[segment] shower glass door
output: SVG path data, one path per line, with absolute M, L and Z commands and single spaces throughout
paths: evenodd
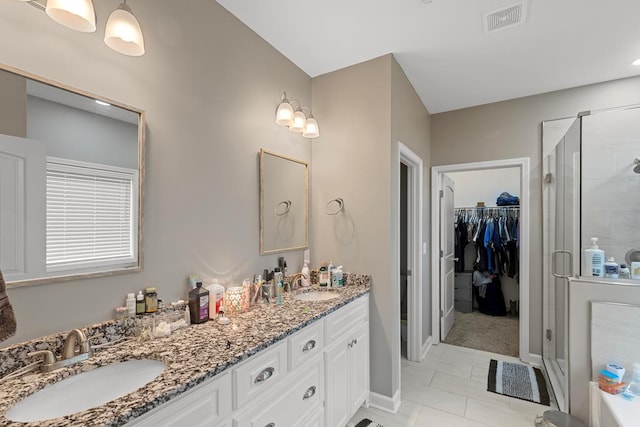
M 579 244 L 580 146 L 580 118 L 571 118 L 543 122 L 543 205 L 544 247 L 543 277 L 544 289 L 544 325 L 543 360 L 561 411 L 568 411 L 568 374 L 567 370 L 568 352 L 567 342 L 568 310 L 568 278 L 574 276 L 579 270 Z

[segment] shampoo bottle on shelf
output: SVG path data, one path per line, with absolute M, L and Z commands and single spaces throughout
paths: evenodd
M 585 255 L 586 267 L 586 271 L 587 275 L 595 277 L 604 277 L 604 268 L 605 260 L 604 251 L 598 248 L 597 241 L 599 240 L 595 237 L 591 237 L 591 246 L 584 251 Z
M 616 263 L 614 257 L 609 257 L 607 261 L 606 263 L 605 261 L 605 273 L 604 277 L 609 278 L 619 278 L 619 266 L 617 262 Z

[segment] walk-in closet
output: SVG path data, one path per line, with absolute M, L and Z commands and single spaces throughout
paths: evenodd
M 455 185 L 453 218 L 454 254 L 454 302 L 455 312 L 453 326 L 446 336 L 442 338 L 445 343 L 518 357 L 519 353 L 519 310 L 520 306 L 519 287 L 520 244 L 519 240 L 520 200 L 520 174 L 517 168 L 496 169 L 447 173 Z

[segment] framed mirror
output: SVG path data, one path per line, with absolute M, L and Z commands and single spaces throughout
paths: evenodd
M 286 156 L 261 149 L 260 154 L 260 251 L 261 255 L 281 252 L 308 249 L 308 163 Z
M 0 267 L 9 287 L 139 271 L 142 267 L 142 208 L 145 124 L 143 111 L 0 64 Z

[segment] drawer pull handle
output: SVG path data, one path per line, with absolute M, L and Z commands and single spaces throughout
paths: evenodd
M 270 367 L 265 369 L 258 375 L 254 381 L 255 384 L 260 383 L 265 381 L 269 379 L 273 375 L 275 370 L 273 367 Z
M 316 386 L 313 386 L 309 387 L 303 396 L 303 400 L 306 400 L 312 397 L 316 394 Z
M 271 422 L 271 423 L 268 424 L 264 427 L 275 427 L 275 423 Z
M 316 344 L 316 341 L 314 340 L 310 340 L 303 346 L 302 351 L 304 353 L 308 352 L 315 348 Z
M 356 339 L 354 339 L 354 345 L 358 343 L 358 340 Z

